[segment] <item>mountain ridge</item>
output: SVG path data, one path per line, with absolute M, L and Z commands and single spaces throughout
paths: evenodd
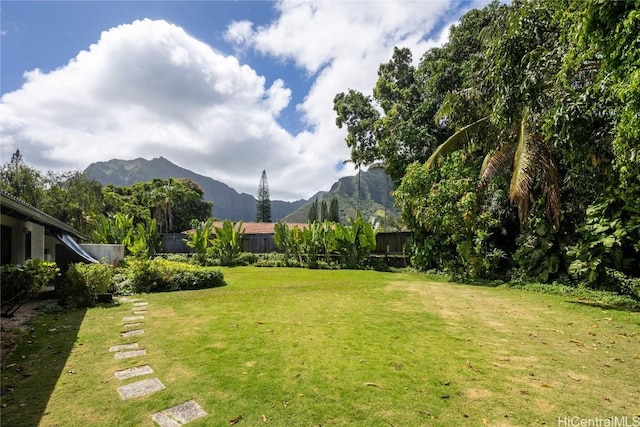
M 213 216 L 217 218 L 248 222 L 255 221 L 256 209 L 256 197 L 245 193 L 240 193 L 223 182 L 196 173 L 173 163 L 161 156 L 150 160 L 139 158 L 129 160 L 115 159 L 92 163 L 84 170 L 85 174 L 105 185 L 129 186 L 139 182 L 147 182 L 157 178 L 163 179 L 174 178 L 189 178 L 202 187 L 204 200 L 213 202 Z M 271 199 L 272 221 L 282 220 L 288 222 L 306 222 L 308 213 L 313 201 L 325 199 L 328 204 L 331 198 L 338 197 L 341 222 L 356 215 L 357 175 L 342 178 L 332 185 L 329 191 L 319 191 L 307 200 L 303 199 L 291 202 Z M 382 168 L 371 167 L 368 171 L 363 171 L 360 176 L 361 184 L 360 210 L 366 218 L 387 207 L 387 211 L 397 215 L 397 211 L 393 206 L 393 199 L 390 193 L 392 186 L 389 179 Z

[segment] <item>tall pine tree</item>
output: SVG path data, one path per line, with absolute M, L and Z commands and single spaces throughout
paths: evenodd
M 323 199 L 321 202 L 321 213 L 320 218 L 319 218 L 321 222 L 324 221 L 329 220 L 329 215 L 328 206 L 326 200 Z
M 308 222 L 313 223 L 318 221 L 318 200 L 317 197 L 313 203 L 312 203 L 309 211 L 307 216 Z
M 339 198 L 335 197 L 331 200 L 329 207 L 329 213 L 328 220 L 334 222 L 339 223 L 340 219 L 339 218 L 339 212 L 338 199 Z
M 268 223 L 272 222 L 271 217 L 271 206 L 267 176 L 265 170 L 263 170 L 261 177 L 260 183 L 258 189 L 258 193 L 256 209 L 256 221 Z

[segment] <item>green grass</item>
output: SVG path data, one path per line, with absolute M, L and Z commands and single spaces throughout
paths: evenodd
M 432 277 L 416 274 L 242 267 L 224 270 L 227 287 L 141 296 L 150 305 L 144 323 L 145 334 L 137 339 L 120 339 L 122 317 L 130 315 L 132 304 L 38 317 L 34 322 L 34 331 L 8 362 L 17 364 L 2 371 L 2 426 L 153 426 L 151 414 L 194 398 L 210 415 L 188 426 L 228 426 L 230 420 L 243 416 L 237 425 L 309 426 L 324 425 L 408 426 L 429 425 L 557 425 L 558 417 L 640 416 L 640 313 L 595 307 L 567 297 L 510 289 L 439 283 Z M 113 371 L 148 363 L 168 389 L 140 398 L 122 402 L 115 389 L 123 383 L 114 378 Z M 137 359 L 115 360 L 108 347 L 135 340 L 147 349 L 148 355 Z M 55 355 L 55 339 L 67 339 L 67 350 Z

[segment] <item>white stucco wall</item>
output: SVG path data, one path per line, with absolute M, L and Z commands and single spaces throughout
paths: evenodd
M 125 250 L 124 245 L 118 244 L 79 244 L 89 255 L 100 261 L 105 260 L 109 263 L 115 266 L 119 262 L 123 260 L 125 255 Z
M 26 262 L 25 251 L 25 236 L 30 230 L 31 234 L 31 259 L 38 258 L 44 260 L 45 238 L 45 231 L 44 227 L 38 224 L 21 220 L 5 215 L 0 215 L 0 224 L 11 227 L 11 240 L 12 244 L 11 253 L 11 262 L 15 264 L 20 264 Z

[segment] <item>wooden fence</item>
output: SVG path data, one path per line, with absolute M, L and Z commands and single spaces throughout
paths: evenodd
M 404 232 L 380 232 L 376 234 L 376 248 L 373 254 L 389 254 L 400 255 L 404 254 L 406 245 L 414 234 L 409 231 Z
M 381 232 L 376 234 L 376 248 L 373 253 L 378 254 L 403 255 L 405 252 L 405 246 L 412 236 L 413 232 Z M 274 242 L 274 234 L 245 234 L 242 239 L 242 252 L 263 253 L 279 252 Z M 188 247 L 184 240 L 188 237 L 184 233 L 162 234 L 162 252 L 167 253 L 193 253 L 193 249 Z

